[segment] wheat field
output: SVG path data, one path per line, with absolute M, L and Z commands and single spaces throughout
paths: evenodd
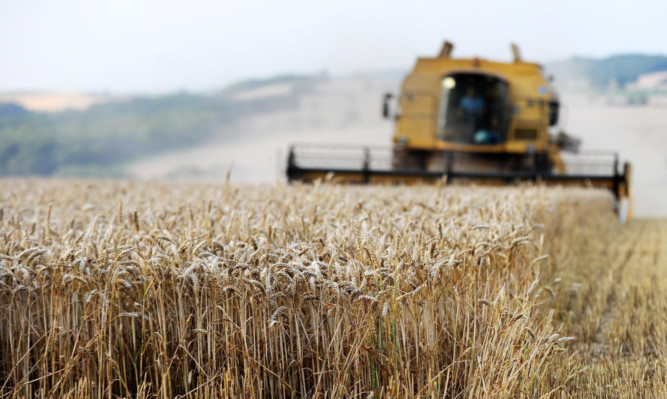
M 0 397 L 275 398 L 528 398 L 569 397 L 664 397 L 666 392 L 665 353 L 667 272 L 663 268 L 667 224 L 657 221 L 634 221 L 624 226 L 615 221 L 608 192 L 588 189 L 529 187 L 347 187 L 323 184 L 246 186 L 225 184 L 31 180 L 0 180 Z

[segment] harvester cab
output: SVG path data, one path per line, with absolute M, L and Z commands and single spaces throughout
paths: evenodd
M 599 186 L 609 188 L 615 196 L 617 208 L 622 219 L 630 216 L 630 164 L 620 166 L 617 154 L 612 152 L 583 152 L 579 150 L 581 141 L 558 130 L 560 103 L 558 95 L 544 75 L 540 65 L 523 61 L 517 46 L 512 45 L 513 62 L 498 62 L 476 58 L 451 58 L 453 45 L 446 41 L 437 57 L 419 58 L 413 69 L 404 80 L 400 95 L 385 94 L 382 110 L 384 116 L 396 120 L 392 147 L 352 147 L 344 145 L 292 145 L 288 158 L 287 177 L 289 181 L 308 181 L 329 176 L 337 181 L 355 183 L 407 183 L 445 181 L 471 181 L 486 184 L 506 184 L 518 181 L 539 181 L 548 184 Z

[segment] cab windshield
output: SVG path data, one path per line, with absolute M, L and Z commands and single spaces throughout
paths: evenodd
M 479 74 L 459 73 L 445 76 L 442 81 L 442 92 L 439 113 L 438 138 L 444 141 L 477 145 L 490 145 L 503 143 L 506 139 L 510 115 L 510 109 L 508 105 L 508 84 L 503 80 L 493 76 Z

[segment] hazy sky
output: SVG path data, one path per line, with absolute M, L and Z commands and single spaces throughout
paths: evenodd
M 621 52 L 667 53 L 667 0 L 614 1 L 610 0 L 555 0 L 379 1 L 345 0 L 329 1 L 273 0 L 269 1 L 71 0 L 0 0 L 0 90 L 36 90 L 136 92 L 146 91 L 201 90 L 219 88 L 235 80 L 283 73 L 328 71 L 334 74 L 381 68 L 408 68 L 416 56 L 437 54 L 443 39 L 455 42 L 455 54 L 510 59 L 509 41 L 516 41 L 521 47 L 524 58 L 541 62 L 576 55 L 604 56 Z

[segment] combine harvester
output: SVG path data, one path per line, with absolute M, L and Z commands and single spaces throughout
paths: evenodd
M 514 62 L 495 62 L 477 58 L 467 59 L 451 59 L 452 43 L 445 42 L 439 55 L 434 58 L 419 58 L 414 68 L 403 82 L 400 96 L 384 95 L 383 115 L 396 121 L 392 147 L 300 144 L 290 146 L 287 169 L 287 180 L 309 182 L 324 178 L 347 183 L 390 183 L 475 182 L 494 185 L 525 181 L 540 182 L 544 184 L 591 186 L 608 188 L 615 195 L 615 207 L 622 221 L 631 218 L 630 164 L 626 162 L 622 167 L 615 152 L 579 152 L 580 140 L 558 131 L 560 103 L 557 94 L 543 75 L 541 65 L 522 61 L 518 47 L 512 44 Z M 399 108 L 394 113 L 391 109 L 396 102 Z

